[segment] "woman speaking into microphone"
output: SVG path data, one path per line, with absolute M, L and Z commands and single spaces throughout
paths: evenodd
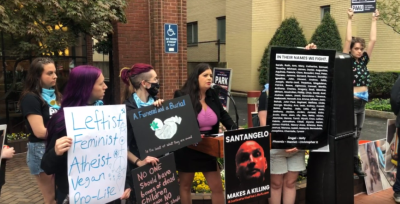
M 233 121 L 227 112 L 223 107 L 216 92 L 211 90 L 212 80 L 213 79 L 211 67 L 205 63 L 200 63 L 194 69 L 181 89 L 176 91 L 174 95 L 175 98 L 185 95 L 189 95 L 190 96 L 201 133 L 207 135 L 219 133 L 219 125 L 220 121 L 227 129 L 236 129 L 237 125 Z M 218 167 L 216 158 L 207 154 L 185 147 L 175 152 L 176 167 L 179 173 L 180 185 L 180 194 L 182 204 L 191 204 L 191 188 L 195 173 L 196 172 L 202 172 L 206 179 L 212 192 L 212 203 L 217 204 L 224 203 L 224 198 L 220 170 Z

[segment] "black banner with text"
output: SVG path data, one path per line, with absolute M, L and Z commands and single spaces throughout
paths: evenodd
M 296 147 L 299 149 L 315 149 L 328 145 L 328 123 L 331 107 L 333 73 L 335 54 L 335 50 L 309 50 L 294 48 L 273 47 L 271 50 L 270 65 L 270 81 L 267 122 L 271 136 L 273 149 L 284 149 Z

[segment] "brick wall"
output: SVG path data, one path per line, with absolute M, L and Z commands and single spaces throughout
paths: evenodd
M 113 44 L 113 69 L 114 77 L 113 90 L 115 101 L 119 101 L 121 92 L 124 85 L 119 78 L 119 72 L 122 67 L 130 67 L 136 63 L 145 63 L 152 64 L 156 71 L 160 79 L 161 90 L 159 97 L 166 99 L 173 99 L 173 92 L 181 86 L 187 78 L 186 71 L 187 58 L 186 53 L 186 0 L 159 0 L 155 1 L 141 0 L 130 1 L 126 10 L 127 24 L 114 23 Z M 168 54 L 164 53 L 163 35 L 164 23 L 178 23 L 178 29 L 179 45 L 177 54 Z
M 186 23 L 187 19 L 186 14 L 186 0 L 162 0 L 160 1 L 151 1 L 150 6 L 150 21 L 152 37 L 151 40 L 151 63 L 155 68 L 158 74 L 160 80 L 161 90 L 160 97 L 166 99 L 171 99 L 175 90 L 179 89 L 187 79 L 187 56 L 186 33 Z M 178 24 L 178 53 L 174 54 L 168 54 L 164 52 L 164 23 L 173 23 Z

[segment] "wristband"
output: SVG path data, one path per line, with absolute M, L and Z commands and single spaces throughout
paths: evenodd
M 135 162 L 134 164 L 138 166 L 137 163 L 138 163 L 140 159 L 138 158 Z

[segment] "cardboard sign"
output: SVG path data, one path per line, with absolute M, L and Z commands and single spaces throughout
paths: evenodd
M 270 139 L 267 127 L 263 126 L 264 127 L 259 127 L 241 130 L 237 130 L 225 132 L 224 140 L 225 170 L 225 183 L 226 203 L 244 204 L 264 200 L 270 196 L 270 153 Z
M 270 73 L 270 81 L 267 124 L 271 133 L 273 149 L 287 149 L 295 147 L 299 149 L 317 149 L 328 145 L 328 123 L 331 107 L 332 90 L 334 61 L 336 52 L 333 50 L 309 50 L 294 48 L 273 47 L 271 50 Z
M 106 106 L 97 106 L 75 107 L 64 108 L 64 112 L 67 135 L 73 139 L 72 145 L 68 152 L 68 170 L 69 192 L 69 199 L 71 203 L 90 203 L 103 204 L 118 199 L 123 195 L 127 170 L 127 133 L 126 110 L 125 105 L 108 105 Z
M 139 150 L 141 160 L 148 156 L 152 156 L 157 157 L 195 143 L 201 141 L 200 133 L 197 121 L 190 98 L 187 94 L 186 96 L 181 97 L 170 100 L 164 102 L 161 107 L 150 106 L 137 109 L 128 112 L 128 117 L 129 121 L 132 126 L 136 142 Z
M 149 164 L 135 169 L 131 171 L 137 200 L 137 203 L 159 203 L 180 204 L 180 194 L 179 189 L 178 178 L 176 174 L 175 162 L 173 153 L 170 154 L 159 159 L 159 163 L 155 166 Z

